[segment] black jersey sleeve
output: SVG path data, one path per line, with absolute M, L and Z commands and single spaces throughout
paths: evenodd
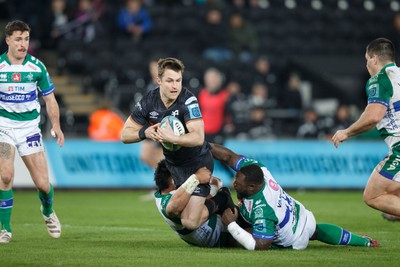
M 135 105 L 131 114 L 131 118 L 137 123 L 141 125 L 145 125 L 149 122 L 148 121 L 146 117 L 147 112 L 146 111 L 146 106 L 144 97 L 143 96 L 142 100 L 138 101 Z

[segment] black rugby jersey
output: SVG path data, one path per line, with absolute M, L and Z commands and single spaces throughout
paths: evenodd
M 160 94 L 160 89 L 159 87 L 146 93 L 143 97 L 135 106 L 131 114 L 132 119 L 137 123 L 144 126 L 147 125 L 153 125 L 157 123 L 160 123 L 163 118 L 170 115 L 174 116 L 182 122 L 185 128 L 185 132 L 187 133 L 186 123 L 190 120 L 202 118 L 202 117 L 197 99 L 194 94 L 185 88 L 182 88 L 182 90 L 175 102 L 167 109 L 161 99 Z M 200 156 L 210 152 L 210 147 L 206 141 L 205 141 L 202 146 L 194 147 L 183 147 L 176 151 L 169 151 L 163 147 L 163 151 L 167 161 L 174 165 L 186 164 Z

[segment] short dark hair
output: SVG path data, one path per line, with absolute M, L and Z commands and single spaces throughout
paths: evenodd
M 262 184 L 264 181 L 264 176 L 263 172 L 259 166 L 255 164 L 251 164 L 241 168 L 239 171 L 243 173 L 245 177 L 245 183 L 248 184 Z
M 171 179 L 171 173 L 167 168 L 165 159 L 164 159 L 160 161 L 157 166 L 154 173 L 154 180 L 158 190 L 161 191 L 167 189 L 169 186 L 169 179 Z
M 180 71 L 183 74 L 185 68 L 183 63 L 179 59 L 173 58 L 162 58 L 158 60 L 158 76 L 161 78 L 163 76 L 165 69 L 170 69 L 175 71 L 178 72 Z
M 367 45 L 367 53 L 369 56 L 378 55 L 379 59 L 383 61 L 386 61 L 395 62 L 395 48 L 393 43 L 389 40 L 385 38 L 377 38 Z
M 30 28 L 28 24 L 22 21 L 18 20 L 15 20 L 8 23 L 5 28 L 5 33 L 7 37 L 11 36 L 15 31 L 17 31 L 26 32 L 24 31 L 30 32 L 31 29 Z

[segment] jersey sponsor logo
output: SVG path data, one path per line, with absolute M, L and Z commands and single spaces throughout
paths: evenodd
M 9 86 L 8 89 L 9 92 L 18 92 L 25 91 L 25 87 L 23 86 Z
M 5 73 L 1 73 L 0 76 L 0 81 L 7 81 L 7 74 Z
M 259 219 L 257 220 L 256 220 L 253 226 L 253 230 L 259 232 L 265 232 L 266 230 L 266 223 L 265 219 Z
M 203 117 L 201 115 L 200 109 L 198 104 L 197 103 L 195 104 L 189 105 L 188 108 L 190 114 L 190 118 L 193 119 L 199 118 Z
M 372 84 L 372 85 L 368 87 L 368 95 L 369 97 L 373 97 L 379 95 L 379 84 Z
M 279 190 L 279 186 L 274 180 L 270 179 L 268 182 L 269 187 L 275 191 L 278 191 Z
M 255 218 L 263 218 L 264 214 L 263 215 L 263 211 L 261 207 L 257 207 L 259 208 L 256 208 L 254 212 L 255 214 Z
M 32 73 L 29 73 L 26 77 L 26 79 L 30 82 L 32 82 L 34 77 Z
M 40 133 L 39 135 L 38 133 L 31 136 L 29 136 L 26 138 L 26 142 L 28 146 L 29 147 L 38 147 L 42 146 L 41 141 Z
M 400 156 L 398 155 L 396 155 L 396 157 L 392 163 L 390 165 L 388 169 L 389 170 L 395 170 L 396 168 L 400 163 Z
M 19 73 L 13 73 L 12 76 L 12 81 L 15 82 L 20 82 L 21 80 L 21 74 Z
M 137 102 L 135 106 L 137 108 L 141 111 L 142 110 L 142 106 L 141 106 L 140 102 Z
M 150 117 L 150 118 L 157 119 L 158 115 L 160 114 L 155 111 L 153 111 L 149 113 Z
M 197 99 L 195 96 L 193 96 L 189 98 L 185 101 L 185 105 L 189 105 L 191 103 L 198 100 Z
M 0 91 L 0 101 L 4 102 L 15 103 L 20 103 L 32 101 L 36 99 L 36 93 L 37 92 L 33 91 L 26 94 L 21 94 L 17 93 L 9 94 L 1 93 Z
M 175 117 L 179 116 L 179 110 L 174 110 L 176 111 L 172 111 L 171 116 L 175 116 Z

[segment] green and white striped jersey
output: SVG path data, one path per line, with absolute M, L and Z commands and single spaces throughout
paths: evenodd
M 189 230 L 184 227 L 181 222 L 180 218 L 170 218 L 166 213 L 166 208 L 172 196 L 175 192 L 175 190 L 167 194 L 162 194 L 157 190 L 154 195 L 155 197 L 156 205 L 160 213 L 171 228 L 179 235 L 181 239 L 190 244 L 201 247 L 218 247 L 223 245 L 220 239 L 222 232 L 227 232 L 221 220 L 220 215 L 214 214 L 196 230 Z
M 36 58 L 28 54 L 27 55 L 22 65 L 12 65 L 4 52 L 0 57 L 0 127 L 15 128 L 24 128 L 39 125 L 40 119 L 40 106 L 38 98 L 38 92 L 40 91 L 42 95 L 52 94 L 55 88 L 43 63 Z
M 243 157 L 238 160 L 235 166 L 236 170 L 248 165 L 255 164 L 259 166 L 263 172 L 264 176 L 264 184 L 262 190 L 250 197 L 239 199 L 239 209 L 240 213 L 245 220 L 252 225 L 253 231 L 253 237 L 261 239 L 268 239 L 273 240 L 273 247 L 291 247 L 296 239 L 301 235 L 303 230 L 306 225 L 306 211 L 303 205 L 285 192 L 275 180 L 267 168 L 259 162 L 253 159 Z
M 369 79 L 366 85 L 366 91 L 368 98 L 368 104 L 373 103 L 378 103 L 387 107 L 386 113 L 382 120 L 376 126 L 380 134 L 388 145 L 390 147 L 400 142 L 400 73 L 400 69 L 393 63 L 387 65 L 375 75 Z

